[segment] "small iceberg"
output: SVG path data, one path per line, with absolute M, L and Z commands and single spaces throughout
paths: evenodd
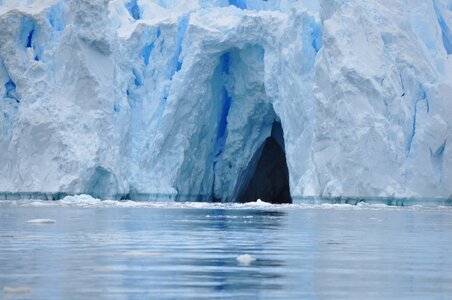
M 240 255 L 235 259 L 238 261 L 239 265 L 246 266 L 252 265 L 250 264 L 255 261 L 256 261 L 256 258 L 248 254 L 242 254 L 244 255 Z
M 56 220 L 52 219 L 31 219 L 27 221 L 26 222 L 26 223 L 31 224 L 52 224 L 56 223 Z
M 275 205 L 271 203 L 263 201 L 264 200 L 258 199 L 254 202 L 249 202 L 244 204 L 246 205 L 253 208 L 266 208 L 275 207 Z
M 257 199 L 255 203 L 259 205 L 270 205 L 272 204 L 267 202 L 260 200 L 262 199 Z
M 100 204 L 102 201 L 89 195 L 83 194 L 78 194 L 80 195 L 67 196 L 59 201 L 61 202 L 61 203 L 69 206 L 88 207 L 94 206 Z

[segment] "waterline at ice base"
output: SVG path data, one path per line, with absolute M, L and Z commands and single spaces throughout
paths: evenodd
M 86 194 L 103 199 L 160 200 L 231 202 L 261 201 L 275 203 L 330 201 L 343 202 L 378 201 L 391 204 L 421 203 L 445 205 L 452 202 L 452 0 L 387 0 L 371 1 L 349 0 L 110 0 L 0 0 L 0 199 L 42 198 L 57 199 L 76 194 Z

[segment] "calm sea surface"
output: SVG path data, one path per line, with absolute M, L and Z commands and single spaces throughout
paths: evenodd
M 282 299 L 452 299 L 452 208 L 397 208 L 377 206 L 320 205 L 316 206 L 296 205 L 291 206 L 194 204 L 119 202 L 81 202 L 1 201 L 0 206 L 0 299 Z

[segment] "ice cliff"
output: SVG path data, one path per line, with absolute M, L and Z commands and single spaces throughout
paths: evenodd
M 234 201 L 251 193 L 245 191 L 247 184 L 272 190 L 279 182 L 253 178 L 257 170 L 263 174 L 273 174 L 286 165 L 289 187 L 293 198 L 313 196 L 449 198 L 452 194 L 452 0 L 317 0 L 0 0 L 0 192 L 13 194 L 41 192 L 49 195 L 85 193 L 104 198 L 156 198 Z

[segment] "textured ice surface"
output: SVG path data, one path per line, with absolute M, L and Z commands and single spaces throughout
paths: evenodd
M 257 153 L 270 134 L 273 122 L 281 122 L 292 197 L 325 196 L 449 198 L 452 193 L 452 153 L 448 144 L 452 141 L 452 71 L 450 55 L 452 51 L 452 5 L 450 0 L 420 1 L 298 0 L 182 0 L 56 0 L 34 1 L 2 0 L 0 4 L 0 185 L 0 191 L 21 196 L 85 193 L 104 198 L 143 198 L 234 201 L 247 181 Z

